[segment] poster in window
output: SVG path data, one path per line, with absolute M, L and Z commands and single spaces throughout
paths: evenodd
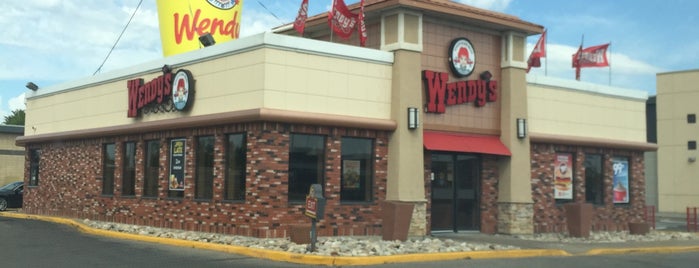
M 186 140 L 184 139 L 175 139 L 171 140 L 170 155 L 170 171 L 168 179 L 169 190 L 174 191 L 184 191 L 185 164 Z
M 361 164 L 360 160 L 343 160 L 343 179 L 342 181 L 344 189 L 360 189 L 360 176 Z
M 620 158 L 615 158 L 612 160 L 613 176 L 613 203 L 629 203 L 629 194 L 628 189 L 629 189 L 628 166 L 628 160 Z
M 572 154 L 568 153 L 557 153 L 555 158 L 554 177 L 554 191 L 555 199 L 573 200 L 573 179 L 572 175 L 573 173 Z

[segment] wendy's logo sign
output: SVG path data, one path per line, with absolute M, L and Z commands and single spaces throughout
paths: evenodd
M 468 39 L 464 38 L 459 38 L 452 41 L 449 50 L 449 65 L 451 69 L 455 76 L 460 77 L 465 77 L 471 74 L 475 68 L 476 58 L 475 51 L 472 44 Z
M 207 0 L 208 3 L 217 8 L 225 10 L 230 9 L 236 6 L 240 0 Z
M 189 106 L 191 93 L 193 92 L 193 79 L 191 73 L 187 70 L 180 70 L 173 74 L 167 65 L 162 68 L 163 74 L 145 83 L 142 78 L 127 81 L 128 99 L 128 107 L 127 116 L 133 118 L 138 116 L 139 111 L 149 107 L 153 108 L 153 112 L 177 110 L 184 110 Z
M 425 110 L 430 113 L 445 113 L 445 106 L 462 104 L 471 102 L 479 107 L 483 106 L 488 102 L 495 102 L 498 97 L 498 88 L 497 81 L 490 79 L 490 74 L 480 76 L 485 77 L 480 80 L 471 80 L 465 81 L 447 82 L 449 78 L 449 74 L 445 72 L 438 72 L 425 70 L 423 73 L 423 79 L 427 102 Z

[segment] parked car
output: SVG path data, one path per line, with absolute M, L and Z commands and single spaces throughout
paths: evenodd
M 17 208 L 22 207 L 23 197 L 23 184 L 22 180 L 17 182 L 13 182 L 6 185 L 0 187 L 0 211 L 4 211 L 8 208 Z

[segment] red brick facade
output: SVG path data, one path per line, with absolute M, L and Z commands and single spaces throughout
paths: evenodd
M 603 205 L 595 205 L 593 209 L 592 230 L 628 230 L 628 222 L 642 221 L 645 207 L 645 190 L 644 160 L 642 151 L 585 147 L 581 146 L 531 143 L 531 187 L 534 204 L 534 231 L 538 233 L 545 232 L 563 232 L 567 231 L 564 206 L 562 202 L 557 203 L 554 197 L 554 186 L 553 179 L 556 153 L 571 153 L 574 159 L 573 190 L 573 202 L 586 203 L 585 188 L 585 175 L 584 160 L 586 154 L 598 154 L 603 156 L 603 178 L 604 200 Z M 614 204 L 612 200 L 612 186 L 613 182 L 612 157 L 624 157 L 629 159 L 629 172 L 630 202 L 626 204 Z
M 127 136 L 106 137 L 28 145 L 28 148 L 41 148 L 40 175 L 38 186 L 25 189 L 23 210 L 28 213 L 61 216 L 181 229 L 262 237 L 288 237 L 290 224 L 310 224 L 310 219 L 303 215 L 303 204 L 287 202 L 290 133 L 318 134 L 326 136 L 326 159 L 324 195 L 327 199 L 325 219 L 318 223 L 319 235 L 378 235 L 381 229 L 381 200 L 385 200 L 387 173 L 388 133 L 381 131 L 274 123 L 265 122 L 166 131 Z M 362 137 L 374 139 L 374 169 L 372 201 L 365 203 L 340 203 L 341 155 L 341 137 Z M 244 201 L 223 201 L 225 135 L 230 133 L 247 133 L 246 195 Z M 213 200 L 198 200 L 194 198 L 195 150 L 196 136 L 215 135 Z M 169 171 L 169 139 L 187 138 L 184 198 L 168 198 L 167 175 Z M 149 140 L 160 140 L 160 178 L 157 198 L 142 197 L 144 170 L 144 143 Z M 122 168 L 122 144 L 132 141 L 137 141 L 136 196 L 121 196 Z M 115 190 L 113 195 L 102 195 L 102 153 L 103 143 L 116 143 L 116 155 Z M 24 171 L 28 178 L 29 158 Z

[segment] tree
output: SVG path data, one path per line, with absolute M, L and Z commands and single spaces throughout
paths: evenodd
M 12 114 L 6 116 L 5 115 L 3 124 L 10 125 L 24 125 L 25 123 L 25 111 L 22 109 L 18 109 L 13 111 L 12 110 Z

